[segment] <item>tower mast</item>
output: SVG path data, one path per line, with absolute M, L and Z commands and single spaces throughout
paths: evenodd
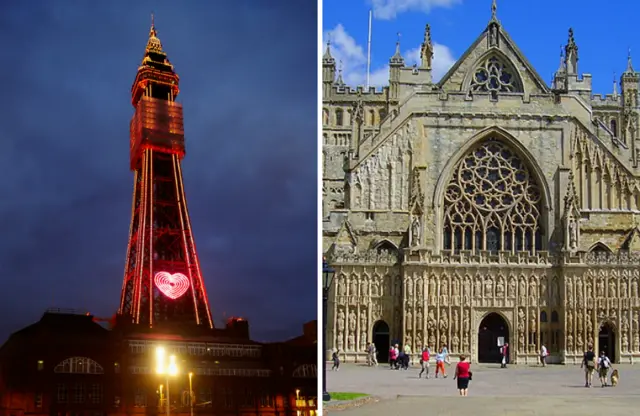
M 213 328 L 213 322 L 198 259 L 186 202 L 181 166 L 181 162 L 185 154 L 183 116 L 182 106 L 175 100 L 179 93 L 179 78 L 162 47 L 152 16 L 152 21 L 144 56 L 131 89 L 132 101 L 135 111 L 130 124 L 130 166 L 134 174 L 134 187 L 132 213 L 121 298 L 118 314 L 124 321 L 152 328 L 159 326 L 183 327 L 193 325 Z

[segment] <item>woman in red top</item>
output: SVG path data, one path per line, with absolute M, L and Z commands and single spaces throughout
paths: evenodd
M 470 379 L 472 374 L 470 370 L 470 363 L 466 361 L 466 356 L 460 354 L 460 361 L 457 365 L 455 370 L 454 379 L 457 379 L 457 387 L 461 396 L 467 396 L 467 391 Z

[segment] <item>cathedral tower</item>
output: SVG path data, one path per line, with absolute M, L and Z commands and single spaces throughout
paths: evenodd
M 134 186 L 131 222 L 120 305 L 118 313 L 123 321 L 149 328 L 172 326 L 200 326 L 213 329 L 213 322 L 201 273 L 187 207 L 181 167 L 181 161 L 185 154 L 182 106 L 175 101 L 179 91 L 179 78 L 163 49 L 152 22 L 144 57 L 132 87 L 132 103 L 135 109 L 130 125 L 130 162 L 134 175 Z

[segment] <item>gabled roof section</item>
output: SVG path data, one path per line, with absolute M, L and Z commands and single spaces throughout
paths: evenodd
M 551 93 L 550 89 L 498 21 L 494 16 L 485 29 L 474 42 L 444 76 L 438 84 L 439 88 L 445 91 L 462 91 L 469 86 L 471 72 L 484 60 L 494 55 L 503 60 L 507 60 L 506 64 L 512 64 L 524 87 L 525 94 L 542 94 Z

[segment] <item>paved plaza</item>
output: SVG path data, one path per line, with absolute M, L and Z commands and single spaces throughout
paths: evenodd
M 407 370 L 391 370 L 384 364 L 376 368 L 353 364 L 342 365 L 339 372 L 327 371 L 327 386 L 329 391 L 366 393 L 379 397 L 380 402 L 339 412 L 348 415 L 365 415 L 415 414 L 420 411 L 435 415 L 461 415 L 465 414 L 484 415 L 582 415 L 601 414 L 609 416 L 633 414 L 640 401 L 640 365 L 616 365 L 620 373 L 620 385 L 603 389 L 594 374 L 593 388 L 584 388 L 584 374 L 580 367 L 571 365 L 564 366 L 552 365 L 545 368 L 532 366 L 512 366 L 501 370 L 498 365 L 472 365 L 473 379 L 470 385 L 468 397 L 458 397 L 455 382 L 452 378 L 454 367 L 447 367 L 449 377 L 445 379 L 419 379 L 417 365 Z

